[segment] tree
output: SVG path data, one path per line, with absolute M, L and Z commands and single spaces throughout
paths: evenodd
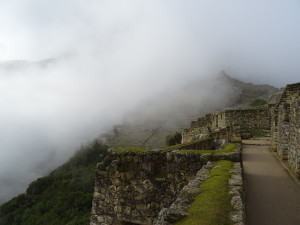
M 258 99 L 254 99 L 251 103 L 251 106 L 254 107 L 263 105 L 267 104 L 267 100 L 266 102 L 264 99 L 256 98 Z
M 168 135 L 166 138 L 166 145 L 169 146 L 180 144 L 182 140 L 182 136 L 181 133 L 177 132 L 176 133 L 172 135 Z

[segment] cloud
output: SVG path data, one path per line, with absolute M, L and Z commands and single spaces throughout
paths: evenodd
M 182 85 L 197 80 L 203 80 L 225 69 L 241 79 L 248 81 L 271 84 L 279 86 L 298 81 L 300 66 L 298 62 L 300 56 L 299 5 L 297 1 L 242 1 L 233 0 L 220 2 L 213 0 L 206 1 L 158 0 L 145 1 L 131 0 L 124 1 L 120 0 L 101 1 L 97 0 L 23 0 L 1 0 L 0 5 L 0 61 L 19 59 L 35 61 L 50 58 L 57 59 L 45 67 L 34 65 L 10 70 L 0 68 L 0 120 L 1 124 L 0 139 L 0 193 L 5 193 L 0 199 L 7 199 L 16 193 L 21 192 L 30 181 L 52 169 L 68 158 L 79 145 L 93 138 L 122 120 L 122 116 L 131 109 L 139 106 L 142 101 L 153 98 L 161 93 L 176 93 Z M 177 95 L 167 99 L 174 101 L 187 98 L 186 93 L 180 96 Z M 211 92 L 196 92 L 194 98 L 198 94 L 209 97 Z M 204 85 L 202 90 L 214 89 L 215 85 Z M 11 185 L 20 187 L 15 190 L 11 189 Z

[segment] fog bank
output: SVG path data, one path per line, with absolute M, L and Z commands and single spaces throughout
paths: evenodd
M 220 70 L 225 70 L 243 80 L 258 83 L 266 83 L 280 87 L 286 84 L 299 81 L 300 67 L 298 60 L 300 56 L 300 23 L 299 2 L 290 0 L 286 1 L 242 1 L 232 0 L 222 2 L 211 0 L 207 1 L 157 0 L 146 1 L 130 0 L 126 1 L 116 0 L 105 1 L 93 0 L 23 0 L 2 0 L 0 4 L 0 99 L 0 127 L 0 202 L 25 190 L 26 185 L 35 178 L 43 175 L 62 163 L 82 144 L 94 138 L 114 125 L 122 121 L 123 115 L 145 101 L 163 93 L 174 93 L 183 85 L 199 80 L 207 80 L 218 74 Z M 210 84 L 202 86 L 201 99 L 208 99 L 214 91 L 215 86 Z M 26 61 L 9 61 L 18 59 Z M 175 96 L 180 99 L 180 93 Z

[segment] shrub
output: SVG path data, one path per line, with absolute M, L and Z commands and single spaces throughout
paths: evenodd
M 267 104 L 267 103 L 268 102 L 263 99 L 258 98 L 256 99 L 255 99 L 252 101 L 250 105 L 253 107 L 259 106 Z
M 176 133 L 172 135 L 168 135 L 166 138 L 166 145 L 169 146 L 180 144 L 182 140 L 182 136 L 181 133 L 177 132 Z

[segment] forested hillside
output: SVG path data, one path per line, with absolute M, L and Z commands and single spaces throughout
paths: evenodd
M 16 197 L 4 204 L 0 208 L 0 225 L 81 225 L 88 224 L 90 215 L 94 185 L 94 172 L 96 163 L 100 162 L 105 157 L 108 147 L 102 144 L 98 141 L 95 141 L 91 144 L 83 147 L 66 163 L 46 176 L 38 179 L 30 184 L 25 193 Z

